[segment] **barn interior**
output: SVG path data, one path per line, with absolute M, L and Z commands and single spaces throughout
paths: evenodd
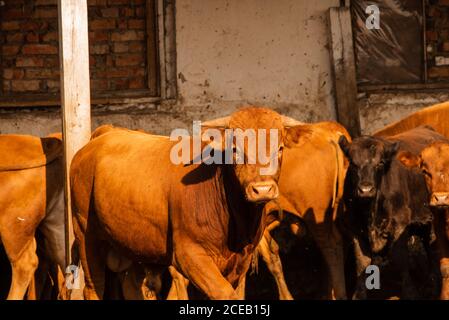
M 108 124 L 166 135 L 176 128 L 191 129 L 193 120 L 204 120 L 223 117 L 247 104 L 265 106 L 304 122 L 335 120 L 346 126 L 352 135 L 369 134 L 424 107 L 449 100 L 449 0 L 319 0 L 242 0 L 87 0 L 92 129 Z M 44 136 L 62 130 L 61 98 L 60 41 L 57 0 L 5 0 L 0 2 L 0 134 L 25 134 Z M 303 239 L 294 238 L 281 230 L 273 237 L 284 244 L 280 252 L 287 280 L 295 298 L 320 299 L 327 293 L 326 270 L 313 242 L 306 234 Z M 275 283 L 263 264 L 248 277 L 247 294 L 248 299 L 277 299 Z M 4 252 L 0 252 L 0 299 L 7 296 L 10 271 Z M 366 21 L 370 15 L 364 8 L 374 3 L 379 7 L 382 30 L 366 29 Z

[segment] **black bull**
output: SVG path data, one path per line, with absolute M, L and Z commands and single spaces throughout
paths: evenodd
M 370 264 L 376 264 L 380 269 L 384 287 L 391 285 L 396 295 L 406 299 L 423 298 L 436 295 L 438 291 L 437 284 L 438 271 L 434 271 L 436 265 L 431 246 L 433 237 L 432 214 L 428 205 L 428 195 L 424 177 L 419 171 L 406 168 L 396 157 L 398 151 L 407 151 L 418 155 L 423 148 L 436 141 L 446 139 L 429 127 L 420 127 L 398 135 L 384 138 L 365 136 L 356 139 L 350 144 L 342 137 L 340 141 L 340 146 L 350 161 L 345 190 L 345 199 L 346 213 L 342 219 L 343 228 L 353 244 L 356 257 L 357 284 L 354 295 L 355 298 L 367 298 L 365 268 Z

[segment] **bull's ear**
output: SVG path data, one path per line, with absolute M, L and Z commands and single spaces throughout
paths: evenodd
M 350 144 L 345 135 L 341 135 L 338 142 L 341 149 L 347 158 L 349 158 L 349 148 Z
M 415 155 L 410 152 L 406 151 L 402 151 L 398 153 L 397 158 L 404 166 L 408 168 L 412 168 L 419 167 L 420 165 L 421 160 L 419 156 Z
M 220 127 L 210 127 L 204 128 L 204 126 L 201 130 L 201 161 L 206 164 L 210 164 L 215 163 L 215 164 L 224 163 L 224 153 L 226 146 L 227 140 L 226 133 L 227 129 Z M 198 160 L 198 157 L 193 158 Z M 232 144 L 232 138 L 230 141 Z
M 298 147 L 301 143 L 302 141 L 306 141 L 306 139 L 310 138 L 313 133 L 313 132 L 312 128 L 308 125 L 298 125 L 296 126 L 290 127 L 286 127 L 285 130 L 284 143 L 285 147 L 289 148 Z
M 285 128 L 285 132 L 284 143 L 285 147 L 290 148 L 291 148 L 296 144 L 298 143 L 299 139 L 299 130 L 295 130 L 298 128 L 296 127 L 292 127 L 288 128 Z
M 224 151 L 225 147 L 226 139 L 226 129 L 222 127 L 202 127 L 201 130 L 201 134 L 202 148 L 208 146 L 215 150 L 219 150 Z
M 400 142 L 394 142 L 387 146 L 385 152 L 384 156 L 387 161 L 388 161 L 392 160 L 397 153 L 399 149 L 400 144 L 398 143 Z
M 281 117 L 282 119 L 283 126 L 286 128 L 296 127 L 297 126 L 304 125 L 304 123 L 293 118 L 282 115 Z

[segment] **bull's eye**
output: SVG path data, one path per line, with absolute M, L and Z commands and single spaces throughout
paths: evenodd
M 384 161 L 380 161 L 377 165 L 378 168 L 380 168 L 384 167 L 385 163 Z
M 232 149 L 233 160 L 236 164 L 239 160 L 240 162 L 240 159 L 238 159 L 237 148 L 236 146 L 233 146 Z
M 283 152 L 284 148 L 284 146 L 280 146 L 278 152 L 279 156 L 281 156 Z
M 432 176 L 430 172 L 425 169 L 422 170 L 422 171 L 424 175 L 425 176 L 429 178 L 433 177 Z

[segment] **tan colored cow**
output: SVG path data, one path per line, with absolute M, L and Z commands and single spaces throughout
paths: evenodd
M 322 123 L 300 125 L 290 130 L 290 135 L 285 138 L 290 148 L 285 150 L 279 183 L 281 196 L 278 202 L 283 211 L 295 215 L 305 222 L 307 228 L 322 254 L 329 271 L 329 298 L 346 299 L 344 268 L 343 245 L 341 235 L 335 222 L 343 193 L 344 181 L 348 164 L 338 145 L 338 140 L 342 134 L 351 139 L 345 128 L 334 122 L 320 122 Z M 293 299 L 283 276 L 281 261 L 278 252 L 278 246 L 269 234 L 271 229 L 267 229 L 258 249 L 277 283 L 280 299 Z M 291 229 L 294 234 L 301 234 L 298 224 L 292 224 Z M 266 208 L 270 213 L 278 210 L 274 204 Z
M 35 233 L 38 227 L 44 238 L 44 251 L 51 262 L 58 264 L 63 268 L 65 264 L 63 193 L 62 148 L 61 134 L 42 138 L 20 135 L 0 135 L 0 238 L 12 267 L 12 279 L 8 299 L 23 299 L 31 280 L 38 265 L 38 258 L 36 254 L 36 244 Z
M 279 168 L 271 175 L 261 175 L 258 170 L 264 166 L 258 162 L 254 164 L 220 165 L 175 165 L 169 161 L 169 156 L 174 143 L 163 137 L 122 130 L 113 130 L 97 137 L 77 153 L 72 163 L 71 174 L 71 184 L 74 208 L 74 228 L 86 280 L 85 295 L 88 299 L 102 298 L 104 287 L 104 269 L 107 263 L 108 252 L 112 250 L 144 264 L 172 265 L 209 297 L 215 299 L 233 299 L 241 297 L 239 293 L 254 250 L 263 234 L 266 218 L 263 212 L 263 203 L 277 197 Z M 287 119 L 266 108 L 247 107 L 209 126 L 221 130 L 226 128 L 255 129 L 278 129 L 279 143 L 276 147 L 281 149 L 286 132 L 284 123 L 291 123 L 291 119 Z M 244 157 L 250 156 L 245 145 Z M 282 152 L 276 160 L 280 162 Z
M 284 212 L 294 215 L 305 221 L 308 228 L 315 240 L 324 257 L 330 273 L 329 298 L 346 299 L 343 254 L 343 247 L 340 234 L 336 227 L 335 222 L 340 201 L 343 193 L 344 179 L 348 167 L 344 156 L 338 146 L 338 140 L 341 135 L 345 135 L 349 139 L 349 135 L 343 126 L 333 122 L 323 122 L 314 124 L 305 124 L 292 128 L 286 138 L 289 148 L 285 148 L 280 180 L 281 196 L 277 201 L 269 203 L 266 207 L 266 214 L 276 213 L 280 206 Z M 285 280 L 278 245 L 270 235 L 270 231 L 279 225 L 279 221 L 270 219 L 269 224 L 258 246 L 257 251 L 267 265 L 277 284 L 280 300 L 293 300 Z M 178 297 L 187 298 L 187 289 L 182 287 L 187 280 L 172 266 L 170 272 L 174 280 L 168 299 L 174 299 Z M 116 269 L 123 272 L 130 265 L 122 262 L 127 259 L 114 257 Z M 127 293 L 133 287 L 142 299 L 141 287 L 137 285 L 124 284 Z M 104 126 L 97 129 L 98 135 L 120 128 L 109 126 Z M 131 267 L 127 272 L 128 277 L 121 276 L 122 280 L 130 281 L 134 278 L 133 271 Z M 291 228 L 293 233 L 300 234 L 299 225 L 292 223 Z M 154 275 L 148 273 L 148 279 L 152 279 Z M 245 291 L 243 285 L 240 290 Z

